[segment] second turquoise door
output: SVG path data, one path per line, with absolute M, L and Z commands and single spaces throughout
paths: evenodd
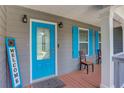
M 54 76 L 56 73 L 56 65 L 55 58 L 56 60 L 55 56 L 56 58 L 55 49 L 55 25 L 53 24 L 47 23 L 45 22 L 33 21 L 31 22 L 32 28 L 32 80 L 35 80 L 45 78 L 52 76 Z

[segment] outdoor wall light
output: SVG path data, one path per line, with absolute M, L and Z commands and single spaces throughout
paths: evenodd
M 63 23 L 61 21 L 58 25 L 59 28 L 63 28 Z
M 22 21 L 23 23 L 27 23 L 28 19 L 27 20 L 27 15 L 23 15 Z

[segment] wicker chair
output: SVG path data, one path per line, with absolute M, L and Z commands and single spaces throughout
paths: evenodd
M 88 61 L 86 60 L 86 56 L 84 52 L 82 51 L 80 51 L 80 71 L 82 67 L 83 64 L 85 70 L 86 69 L 87 69 L 87 73 L 88 75 L 89 67 L 90 66 L 92 66 L 92 72 L 94 72 L 94 65 L 92 60 Z

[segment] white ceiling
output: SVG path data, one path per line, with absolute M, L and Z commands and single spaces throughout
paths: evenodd
M 124 17 L 124 6 L 119 6 L 121 7 L 116 8 L 115 13 L 119 15 L 121 18 L 122 19 L 118 19 L 119 22 L 123 22 L 124 24 L 124 19 L 123 21 Z
M 82 22 L 94 25 L 99 26 L 100 19 L 99 15 L 101 10 L 105 9 L 105 8 L 109 6 L 97 5 L 24 5 L 26 6 L 22 6 L 24 7 L 40 11 L 56 15 L 68 18 Z

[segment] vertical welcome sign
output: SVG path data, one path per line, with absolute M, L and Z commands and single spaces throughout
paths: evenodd
M 12 87 L 17 88 L 22 87 L 22 82 L 21 78 L 19 65 L 18 61 L 18 57 L 17 53 L 16 44 L 15 38 L 6 38 L 6 45 L 7 55 L 9 68 L 10 76 L 12 84 Z

